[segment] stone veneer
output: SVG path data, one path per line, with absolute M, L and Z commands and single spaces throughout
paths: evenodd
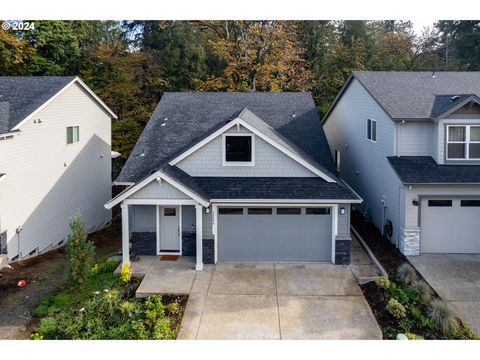
M 182 233 L 182 256 L 196 256 L 196 233 Z M 203 264 L 214 264 L 214 239 L 203 239 Z
M 407 256 L 414 256 L 420 254 L 420 229 L 411 229 L 407 230 L 401 226 L 400 232 L 399 249 L 401 253 Z
M 335 264 L 338 265 L 349 265 L 350 263 L 350 249 L 351 239 L 337 239 L 335 242 Z

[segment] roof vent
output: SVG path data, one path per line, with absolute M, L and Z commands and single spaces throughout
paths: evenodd
M 451 97 L 450 100 L 452 102 L 453 102 L 457 101 L 460 97 L 461 96 L 455 95 Z
M 295 118 L 296 116 L 295 112 L 293 110 L 291 116 Z
M 160 126 L 163 126 L 161 127 L 166 126 L 166 122 L 168 119 L 169 118 L 165 117 L 162 122 Z
M 432 72 L 432 73 L 431 77 L 434 78 L 436 77 L 435 72 Z
M 144 157 L 145 156 L 145 152 L 143 148 L 139 156 L 142 157 Z

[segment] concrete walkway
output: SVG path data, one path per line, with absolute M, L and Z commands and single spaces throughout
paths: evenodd
M 143 263 L 136 267 L 149 268 L 137 292 L 137 296 L 142 297 L 157 293 L 189 294 L 189 298 L 179 333 L 178 339 L 382 339 L 382 333 L 363 295 L 349 266 L 340 266 L 318 263 L 275 263 L 271 262 L 237 263 L 219 263 L 215 265 L 206 265 L 203 272 L 195 272 L 193 258 L 184 257 L 174 262 L 160 261 L 156 258 L 148 259 L 142 258 Z
M 471 329 L 478 336 L 480 336 L 480 254 L 426 254 L 418 256 L 407 257 L 412 264 L 441 297 L 455 310 L 457 314 Z

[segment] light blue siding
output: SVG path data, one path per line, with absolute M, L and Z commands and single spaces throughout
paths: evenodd
M 129 197 L 133 199 L 191 199 L 187 195 L 163 180 L 159 183 L 155 180 L 154 180 L 148 184 L 140 189 Z

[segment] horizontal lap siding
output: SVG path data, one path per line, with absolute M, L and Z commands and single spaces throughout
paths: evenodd
M 387 206 L 386 217 L 392 221 L 394 230 L 393 239 L 398 239 L 401 212 L 399 200 L 401 183 L 389 163 L 387 157 L 394 155 L 395 143 L 395 124 L 355 78 L 345 92 L 325 123 L 324 128 L 332 153 L 337 149 L 341 152 L 341 164 L 340 175 L 364 200 L 362 207 L 367 209 L 377 227 L 382 228 L 382 199 Z M 366 129 L 367 119 L 377 120 L 377 142 L 374 143 L 366 139 Z
M 434 123 L 420 122 L 407 122 L 399 124 L 399 146 L 398 148 L 400 156 L 435 156 L 435 152 L 433 147 L 434 127 Z
M 14 230 L 21 225 L 23 229 L 20 235 L 20 251 L 24 257 L 37 248 L 41 251 L 64 240 L 70 232 L 68 222 L 79 208 L 89 230 L 110 221 L 111 213 L 102 206 L 111 198 L 111 160 L 110 156 L 111 118 L 80 86 L 73 84 L 35 116 L 21 127 L 21 133 L 13 139 L 0 142 L 0 171 L 8 174 L 0 184 L 0 229 L 8 232 L 8 254 L 11 259 L 18 254 L 18 240 Z M 80 126 L 80 142 L 70 145 L 66 144 L 66 126 Z M 42 123 L 34 123 L 35 119 L 40 119 Z

